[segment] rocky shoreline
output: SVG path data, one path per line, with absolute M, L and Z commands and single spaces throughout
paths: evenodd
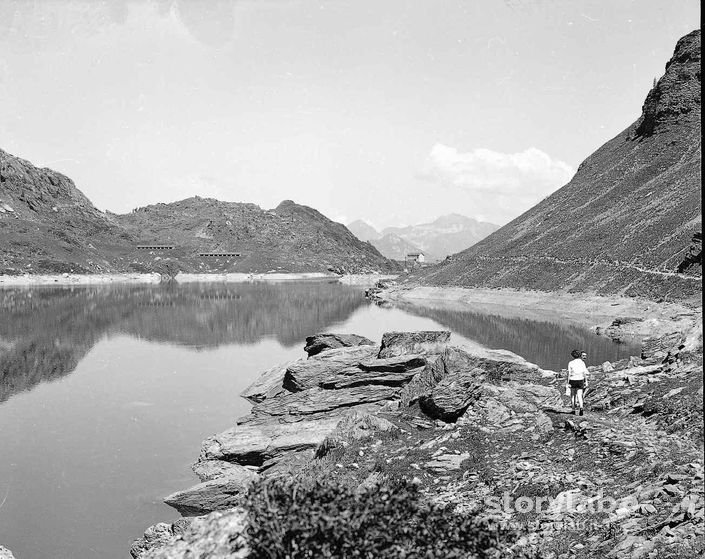
M 702 374 L 702 331 L 692 326 L 681 338 L 667 335 L 646 340 L 641 356 L 592 367 L 586 417 L 571 416 L 563 390 L 563 373 L 542 370 L 522 360 L 476 354 L 450 344 L 450 332 L 388 332 L 379 343 L 355 335 L 321 334 L 306 339 L 307 357 L 266 370 L 242 395 L 254 404 L 251 412 L 230 429 L 206 439 L 193 469 L 202 483 L 169 495 L 165 501 L 185 517 L 175 522 L 155 524 L 131 547 L 132 558 L 247 557 L 247 512 L 243 507 L 248 490 L 255 481 L 317 476 L 364 488 L 397 476 L 416 482 L 429 502 L 447 505 L 450 514 L 467 514 L 524 527 L 520 546 L 543 557 L 657 557 L 677 549 L 693 551 L 703 546 Z M 529 495 L 546 496 L 552 504 L 529 518 L 517 510 L 490 510 L 488 504 L 507 495 L 512 499 Z M 621 504 L 608 513 L 595 514 L 590 507 L 602 494 L 611 496 Z M 589 523 L 590 530 L 568 530 L 565 526 Z
M 236 283 L 271 282 L 336 280 L 344 284 L 368 286 L 383 281 L 393 279 L 395 275 L 373 274 L 362 274 L 342 275 L 318 272 L 308 273 L 205 273 L 201 274 L 181 273 L 172 278 L 166 278 L 177 283 Z M 0 287 L 17 287 L 54 285 L 59 286 L 74 285 L 133 284 L 160 284 L 164 278 L 158 273 L 144 273 L 76 274 L 45 274 L 0 275 Z

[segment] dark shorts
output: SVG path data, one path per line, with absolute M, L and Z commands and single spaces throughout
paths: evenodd
M 585 381 L 584 379 L 582 380 L 571 380 L 570 379 L 569 384 L 572 389 L 576 389 L 584 390 L 585 386 Z

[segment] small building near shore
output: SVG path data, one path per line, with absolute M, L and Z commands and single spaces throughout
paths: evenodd
M 174 245 L 167 245 L 156 244 L 152 245 L 137 245 L 136 248 L 138 250 L 172 250 L 175 248 Z
M 407 265 L 410 264 L 412 265 L 417 263 L 421 264 L 425 262 L 425 256 L 423 252 L 415 252 L 406 254 L 405 262 Z

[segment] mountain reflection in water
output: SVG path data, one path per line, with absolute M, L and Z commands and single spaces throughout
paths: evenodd
M 0 290 L 0 402 L 19 392 L 30 389 L 41 382 L 57 379 L 73 371 L 81 360 L 100 339 L 122 333 L 143 340 L 187 346 L 193 349 L 212 348 L 228 344 L 250 345 L 266 338 L 275 338 L 284 348 L 302 344 L 305 338 L 330 324 L 344 320 L 360 307 L 368 304 L 360 288 L 322 282 L 271 284 L 135 286 L 99 286 Z
M 458 334 L 491 349 L 505 349 L 519 355 L 543 368 L 558 371 L 567 366 L 572 348 L 588 352 L 588 364 L 595 365 L 640 354 L 641 347 L 637 339 L 618 344 L 608 338 L 593 335 L 584 328 L 571 324 L 514 317 L 510 318 L 493 314 L 473 312 L 466 309 L 458 310 L 400 305 L 404 311 L 417 316 L 431 319 Z

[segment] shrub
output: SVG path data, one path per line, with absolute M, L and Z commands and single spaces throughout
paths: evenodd
M 415 485 L 402 481 L 361 491 L 339 486 L 329 481 L 305 483 L 289 480 L 272 480 L 255 484 L 248 493 L 247 506 L 249 523 L 247 533 L 252 557 L 276 559 L 325 558 L 454 559 L 488 559 L 498 557 L 528 557 L 524 554 L 510 555 L 509 547 L 516 540 L 517 534 L 471 516 L 462 517 L 450 511 L 426 503 Z

